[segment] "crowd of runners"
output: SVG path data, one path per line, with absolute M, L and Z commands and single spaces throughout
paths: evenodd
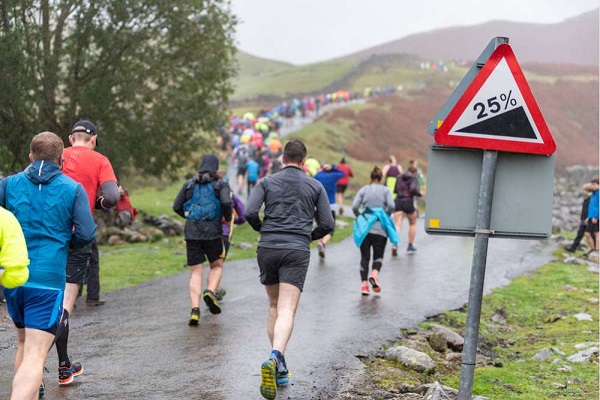
M 236 174 L 237 193 L 231 190 L 227 172 L 219 169 L 219 156 L 209 153 L 204 155 L 195 176 L 186 181 L 174 201 L 173 210 L 185 220 L 185 237 L 190 278 L 188 286 L 191 306 L 188 324 L 196 327 L 200 322 L 200 304 L 202 299 L 212 314 L 222 313 L 220 302 L 227 291 L 220 286 L 233 226 L 247 222 L 260 234 L 257 260 L 269 300 L 268 334 L 272 345 L 271 357 L 261 367 L 261 392 L 265 398 L 274 398 L 278 387 L 290 381 L 284 354 L 309 262 L 311 241 L 317 241 L 320 259 L 325 258 L 325 249 L 334 232 L 336 216 L 344 213 L 344 196 L 354 172 L 343 157 L 338 163 L 320 161 L 309 155 L 303 143 L 297 140 L 281 143 L 277 114 L 261 111 L 257 117 L 248 113 L 241 118 L 232 117 L 230 128 L 232 148 L 224 148 Z M 9 313 L 17 329 L 18 345 L 13 384 L 13 399 L 43 397 L 45 391 L 42 374 L 48 351 L 55 343 L 58 357 L 58 383 L 69 386 L 85 370 L 81 362 L 72 360 L 68 351 L 70 324 L 82 285 L 90 284 L 89 277 L 98 274 L 98 247 L 95 240 L 94 209 L 108 210 L 116 206 L 123 194 L 109 160 L 94 150 L 97 144 L 97 128 L 91 121 L 78 121 L 69 133 L 70 147 L 63 149 L 62 140 L 52 132 L 39 133 L 31 142 L 31 164 L 25 171 L 0 180 L 0 209 L 11 212 L 0 214 L 4 226 L 11 227 L 10 234 L 0 232 L 0 274 Z M 416 209 L 403 204 L 421 195 L 415 162 L 404 175 L 401 168 L 375 168 L 371 173 L 371 182 L 360 190 L 351 205 L 358 222 L 355 226 L 355 241 L 360 250 L 361 293 L 382 292 L 379 276 L 387 238 L 396 245 L 398 234 L 390 214 L 397 212 L 416 218 Z M 98 287 L 88 288 L 88 305 L 101 305 Z M 307 112 L 318 112 L 313 99 L 306 98 Z M 351 97 L 338 94 L 333 101 L 348 101 Z M 400 184 L 410 172 L 408 191 Z M 208 261 L 209 272 L 204 286 L 204 265 Z M 389 181 L 395 177 L 398 183 L 391 191 Z M 415 252 L 411 239 L 408 250 Z M 246 207 L 242 200 L 242 193 L 247 200 Z

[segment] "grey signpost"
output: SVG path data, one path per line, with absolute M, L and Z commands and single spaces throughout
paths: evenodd
M 477 349 L 479 326 L 487 257 L 487 252 L 490 233 L 490 224 L 494 184 L 498 152 L 485 150 L 483 156 L 483 161 L 477 213 L 477 220 L 475 232 L 474 249 L 471 271 L 471 277 L 468 301 L 467 316 L 459 389 L 459 400 L 471 400 Z
M 502 144 L 496 151 L 482 147 L 477 150 L 461 148 L 459 140 L 456 147 L 433 145 L 430 150 L 428 164 L 429 186 L 427 197 L 426 222 L 426 232 L 432 234 L 474 236 L 474 250 L 473 254 L 458 399 L 471 400 L 475 370 L 479 329 L 489 237 L 513 237 L 531 239 L 541 239 L 549 237 L 551 225 L 554 157 L 548 157 L 553 151 L 537 155 L 506 152 Z M 492 40 L 427 128 L 430 134 L 436 135 L 439 128 L 447 118 L 456 121 L 455 106 L 468 91 L 473 96 L 472 82 L 477 79 L 479 83 L 473 87 L 482 84 L 477 76 L 497 47 L 508 42 L 508 38 L 498 36 Z M 495 97 L 486 100 L 493 106 L 488 110 L 499 114 L 506 113 L 503 119 L 487 120 L 488 127 L 496 121 L 506 122 L 510 113 L 518 108 L 532 107 L 532 95 L 520 97 L 518 101 L 510 98 L 512 91 L 500 91 L 499 97 L 505 101 L 502 113 L 493 102 Z M 470 182 L 449 194 L 448 188 L 457 185 L 457 177 L 462 175 L 472 180 L 479 180 L 474 227 L 472 213 L 475 202 L 466 196 L 474 197 L 477 190 Z M 494 199 L 503 200 L 510 196 L 512 204 L 495 204 Z M 537 191 L 534 196 L 527 196 L 532 180 Z M 478 131 L 467 133 L 472 136 L 483 135 L 489 138 L 490 133 Z M 510 146 L 514 148 L 519 139 L 505 137 L 501 140 L 513 140 Z M 509 213 L 518 215 L 516 217 L 502 218 Z M 494 193 L 509 189 L 511 194 Z M 462 126 L 455 130 L 463 133 L 466 129 Z M 514 86 L 515 90 L 524 88 L 522 84 Z M 469 129 L 482 125 L 470 124 Z M 481 172 L 479 177 L 475 176 L 479 167 Z M 483 106 L 483 103 L 476 103 L 475 108 Z M 473 113 L 472 102 L 471 107 L 466 109 Z M 549 140 L 554 147 L 553 140 L 550 135 Z M 515 172 L 524 176 L 515 177 Z M 448 135 L 449 127 L 443 133 Z

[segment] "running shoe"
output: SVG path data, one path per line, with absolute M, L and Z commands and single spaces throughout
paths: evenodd
M 417 251 L 416 247 L 414 247 L 412 243 L 409 243 L 407 249 L 407 253 L 413 253 Z
M 277 390 L 277 384 L 276 380 L 277 372 L 277 359 L 273 357 L 264 362 L 261 367 L 261 374 L 262 382 L 261 380 L 260 390 L 261 394 L 264 398 L 272 400 L 276 398 Z
M 318 253 L 320 258 L 325 258 L 325 244 L 321 242 L 318 242 Z
M 369 281 L 371 284 L 374 292 L 378 293 L 382 291 L 381 290 L 379 279 L 378 276 L 372 274 L 369 278 Z
M 398 246 L 392 246 L 391 251 L 392 256 L 394 257 L 398 256 L 397 247 Z
M 194 307 L 191 311 L 191 312 L 189 320 L 188 325 L 192 326 L 196 326 L 199 324 L 200 314 L 200 310 L 198 309 L 194 309 Z
M 222 288 L 219 288 L 215 293 L 215 295 L 218 301 L 224 300 L 223 299 L 223 298 L 226 294 L 226 290 Z
M 289 382 L 289 378 L 291 374 L 288 369 L 286 363 L 285 358 L 282 353 L 281 356 L 277 361 L 277 369 L 276 382 L 277 386 L 284 386 L 288 384 Z
M 366 296 L 370 294 L 368 282 L 363 282 L 361 288 L 361 294 L 364 296 Z
M 210 290 L 204 290 L 203 295 L 204 302 L 205 302 L 209 309 L 209 311 L 213 314 L 217 314 L 221 313 L 221 308 L 217 299 L 216 295 Z
M 82 364 L 78 362 L 75 362 L 68 366 L 59 367 L 58 370 L 59 375 L 58 377 L 59 385 L 70 385 L 73 381 L 75 376 L 81 375 L 84 371 Z
M 276 381 L 276 385 L 279 386 L 286 386 L 289 382 L 289 377 L 291 377 L 291 373 L 286 369 L 287 370 L 277 371 Z

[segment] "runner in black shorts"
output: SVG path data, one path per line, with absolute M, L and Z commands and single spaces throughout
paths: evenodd
M 66 282 L 80 285 L 87 284 L 90 272 L 90 266 L 89 262 L 92 252 L 92 244 L 90 243 L 84 247 L 73 249 L 68 253 L 66 271 Z
M 173 204 L 173 210 L 179 215 L 186 218 L 184 231 L 187 251 L 187 263 L 191 271 L 189 283 L 189 291 L 191 303 L 191 311 L 188 326 L 198 326 L 200 317 L 200 300 L 203 299 L 212 314 L 218 314 L 222 311 L 215 292 L 219 288 L 223 269 L 223 260 L 220 256 L 223 252 L 222 231 L 222 220 L 231 221 L 232 215 L 232 197 L 228 183 L 219 177 L 218 172 L 219 161 L 216 155 L 208 153 L 203 156 L 197 175 L 187 181 L 180 190 Z M 196 188 L 200 189 L 212 185 L 213 196 L 199 197 L 195 204 L 194 195 Z M 206 290 L 202 291 L 204 263 L 207 259 L 210 267 Z M 214 210 L 214 214 L 198 216 L 191 211 L 199 209 Z
M 408 240 L 407 252 L 410 254 L 416 252 L 414 241 L 416 234 L 416 225 L 418 214 L 415 205 L 415 196 L 420 197 L 422 196 L 416 174 L 415 164 L 411 163 L 407 171 L 398 177 L 396 182 L 395 189 L 396 198 L 395 199 L 395 205 L 394 222 L 399 235 L 400 235 L 402 227 L 402 221 L 405 214 L 409 221 Z
M 295 314 L 298 305 L 310 259 L 310 242 L 321 238 L 330 232 L 334 226 L 327 194 L 322 184 L 306 175 L 302 168 L 306 160 L 307 150 L 300 140 L 292 140 L 285 145 L 283 157 L 285 167 L 280 172 L 263 178 L 251 192 L 245 212 L 246 219 L 253 229 L 261 234 L 257 252 L 257 260 L 260 270 L 260 281 L 265 286 L 269 301 L 269 313 L 267 321 L 267 330 L 272 350 L 269 358 L 261 365 L 261 381 L 260 392 L 264 398 L 275 399 L 278 386 L 288 384 L 289 374 L 284 356 L 285 349 L 292 333 Z M 259 214 L 263 204 L 265 205 L 263 219 Z M 317 226 L 313 231 L 313 222 L 316 218 Z

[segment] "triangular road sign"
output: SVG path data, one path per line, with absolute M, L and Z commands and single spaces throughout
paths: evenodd
M 500 44 L 493 53 L 452 110 L 441 124 L 435 134 L 435 143 L 451 146 L 536 154 L 550 155 L 555 152 L 556 146 L 535 99 L 511 48 L 508 44 Z

